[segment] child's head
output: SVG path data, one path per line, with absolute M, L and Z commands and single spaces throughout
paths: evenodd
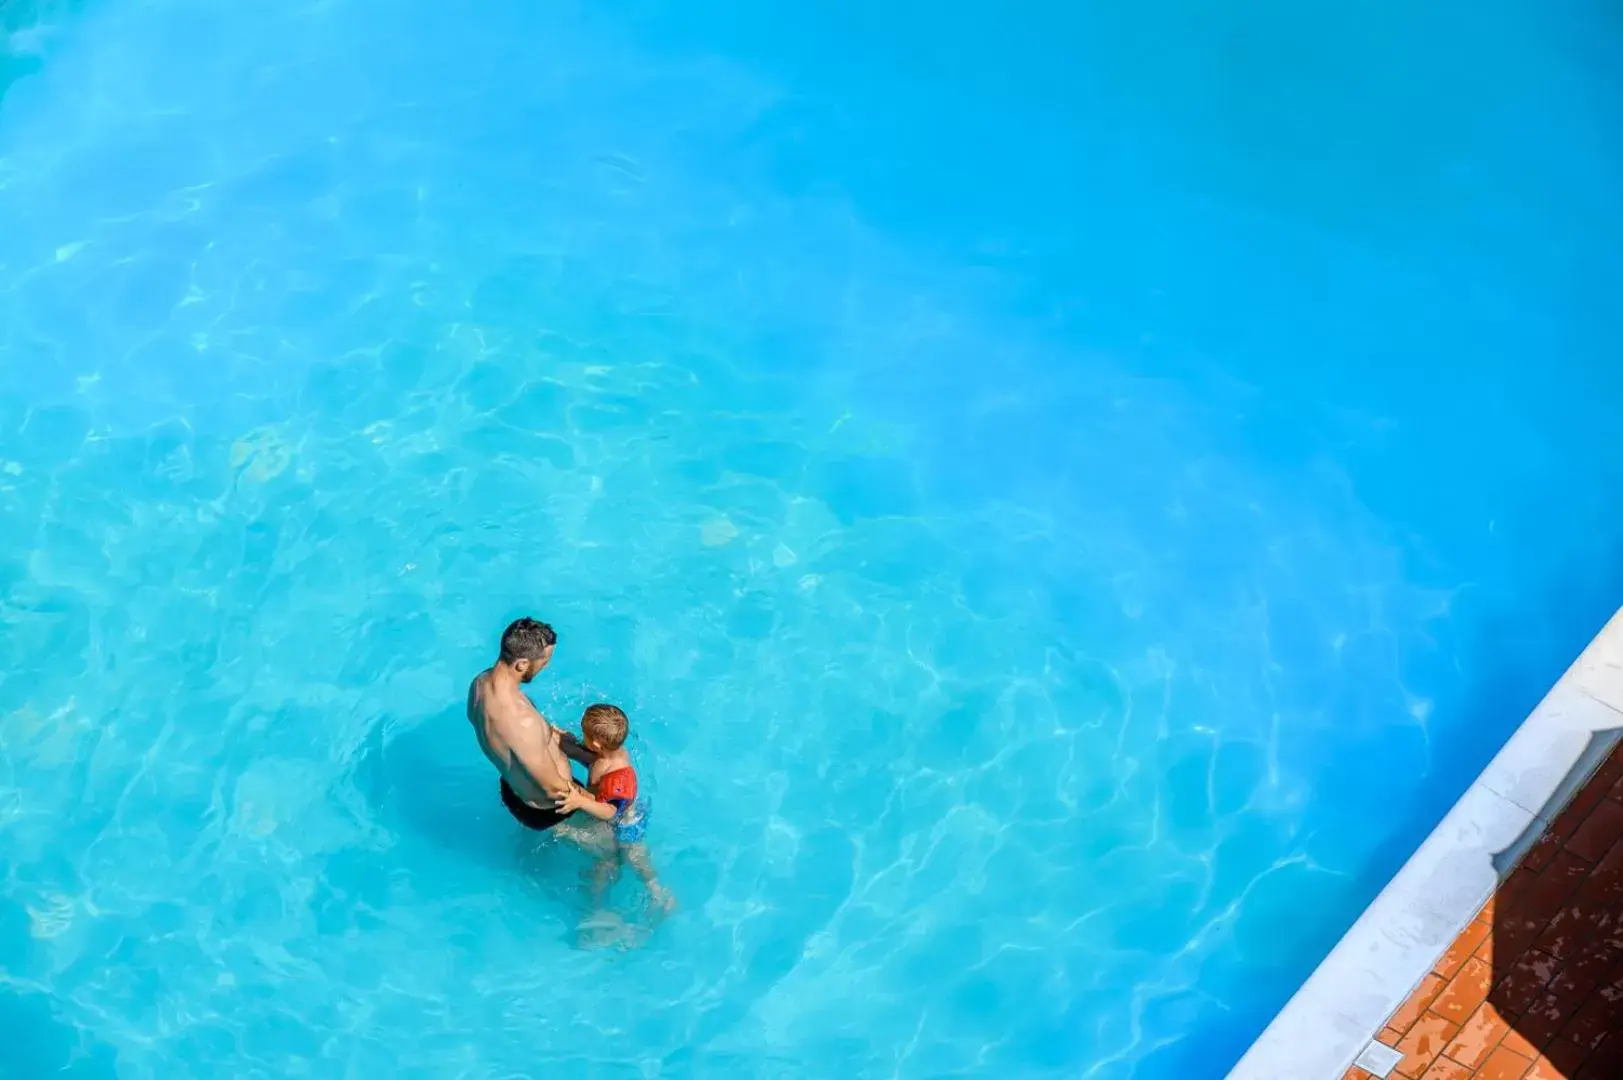
M 628 718 L 621 709 L 612 704 L 591 704 L 585 711 L 581 720 L 582 742 L 588 750 L 600 754 L 607 753 L 620 749 L 624 744 L 628 730 Z

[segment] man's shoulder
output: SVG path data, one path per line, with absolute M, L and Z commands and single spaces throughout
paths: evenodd
M 470 692 L 470 709 L 477 705 L 479 712 L 493 724 L 498 724 L 504 729 L 520 730 L 538 726 L 546 727 L 545 721 L 533 703 L 522 691 L 492 693 L 485 689 L 476 681 L 474 690 Z

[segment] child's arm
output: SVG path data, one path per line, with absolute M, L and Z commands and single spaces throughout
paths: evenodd
M 579 810 L 601 821 L 612 821 L 618 812 L 613 804 L 600 801 L 588 791 L 575 787 L 565 796 L 557 800 L 556 805 L 559 813 L 566 814 Z

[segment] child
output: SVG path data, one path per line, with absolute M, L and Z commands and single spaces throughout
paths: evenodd
M 559 811 L 566 814 L 578 810 L 611 826 L 615 849 L 608 855 L 596 880 L 604 891 L 618 875 L 621 858 L 630 863 L 647 886 L 652 904 L 664 911 L 674 907 L 674 898 L 657 880 L 644 843 L 648 813 L 646 802 L 638 797 L 638 779 L 624 745 L 628 731 L 628 717 L 618 706 L 596 703 L 586 709 L 581 719 L 582 744 L 594 757 L 589 768 L 588 791 L 576 789 L 557 803 Z

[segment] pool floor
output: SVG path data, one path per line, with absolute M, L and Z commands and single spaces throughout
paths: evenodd
M 0 99 L 0 1028 L 25 1034 L 7 1067 L 20 1077 L 1037 1076 L 1182 1080 L 1223 1074 L 1622 598 L 1623 368 L 1609 283 L 1623 279 L 1617 28 L 1607 12 L 1315 11 L 1288 4 L 1037 7 L 1018 20 L 995 6 L 619 4 L 100 1 L 5 5 Z M 555 624 L 559 653 L 533 695 L 561 723 L 597 699 L 623 704 L 655 816 L 649 844 L 681 907 L 654 926 L 629 881 L 615 897 L 636 947 L 581 948 L 584 858 L 516 831 L 461 715 L 466 685 L 519 614 Z

